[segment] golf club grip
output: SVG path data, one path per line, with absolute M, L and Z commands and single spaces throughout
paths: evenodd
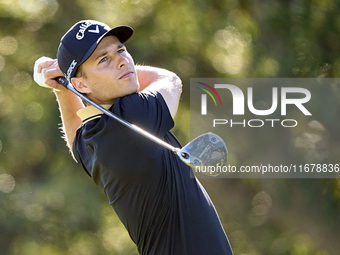
M 55 78 L 56 81 L 63 86 L 68 89 L 68 87 L 67 87 L 69 83 L 67 79 L 64 77 L 59 77 Z

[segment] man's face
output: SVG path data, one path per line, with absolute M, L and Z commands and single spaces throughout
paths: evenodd
M 131 56 L 127 51 L 124 45 L 114 36 L 108 36 L 103 38 L 96 49 L 92 54 L 82 65 L 83 75 L 79 77 L 72 78 L 72 82 L 79 91 L 87 94 L 88 97 L 97 103 L 102 104 L 112 104 L 116 98 L 125 96 L 137 92 L 139 88 L 139 84 L 133 60 Z

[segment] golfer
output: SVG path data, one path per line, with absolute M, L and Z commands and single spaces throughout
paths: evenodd
M 123 43 L 129 39 L 133 33 L 132 27 L 124 26 L 111 28 L 101 22 L 90 20 L 77 22 L 62 38 L 56 60 L 47 60 L 39 65 L 39 73 L 44 68 L 47 85 L 53 88 L 59 105 L 65 138 L 73 156 L 98 186 L 104 191 L 110 203 L 127 230 L 131 238 L 136 245 L 140 254 L 151 255 L 224 255 L 233 254 L 230 245 L 213 204 L 205 190 L 197 179 L 193 177 L 190 167 L 184 163 L 172 152 L 158 145 L 107 116 L 91 105 L 84 106 L 80 98 L 59 84 L 53 79 L 59 76 L 65 76 L 77 90 L 123 119 L 140 127 L 176 147 L 182 147 L 170 131 L 173 127 L 181 93 L 181 80 L 172 72 L 159 68 L 143 66 L 135 66 L 132 58 Z

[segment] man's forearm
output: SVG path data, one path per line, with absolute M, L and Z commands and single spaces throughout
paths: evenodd
M 71 91 L 70 91 L 58 83 L 54 78 L 65 75 L 61 71 L 59 67 L 58 63 L 56 59 L 46 58 L 46 60 L 42 62 L 38 65 L 38 73 L 44 72 L 45 82 L 46 85 L 53 89 L 56 96 L 59 107 L 62 123 L 62 129 L 64 137 L 71 152 L 73 154 L 72 147 L 73 141 L 76 135 L 76 131 L 81 124 L 81 120 L 76 113 L 79 109 L 85 108 L 80 98 Z
M 143 90 L 152 84 L 163 79 L 167 79 L 171 77 L 176 75 L 172 72 L 161 68 L 149 66 L 142 66 L 136 65 L 135 67 L 137 72 L 138 82 L 139 80 L 140 87 L 139 91 Z
M 76 131 L 81 124 L 81 120 L 76 113 L 79 109 L 85 108 L 80 98 L 70 91 L 55 91 L 55 93 L 59 106 L 62 122 L 62 130 L 64 134 L 67 145 L 72 153 L 73 153 L 72 149 L 73 141 L 76 135 Z
M 182 82 L 180 78 L 174 73 L 165 69 L 147 66 L 136 66 L 137 74 L 140 85 L 139 91 L 146 90 L 159 92 L 163 97 L 169 109 L 171 116 L 174 118 L 177 112 L 179 101 L 181 95 L 182 89 Z

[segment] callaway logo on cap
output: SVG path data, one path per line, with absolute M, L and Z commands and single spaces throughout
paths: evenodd
M 111 29 L 108 25 L 97 21 L 91 20 L 84 20 L 77 23 L 73 26 L 70 29 L 62 38 L 58 50 L 57 57 L 59 66 L 61 70 L 69 81 L 74 77 L 77 70 L 79 66 L 87 60 L 94 51 L 100 42 L 105 36 L 112 35 L 116 36 L 122 44 L 126 41 L 131 37 L 133 33 L 133 29 L 128 26 L 121 26 L 115 27 Z

